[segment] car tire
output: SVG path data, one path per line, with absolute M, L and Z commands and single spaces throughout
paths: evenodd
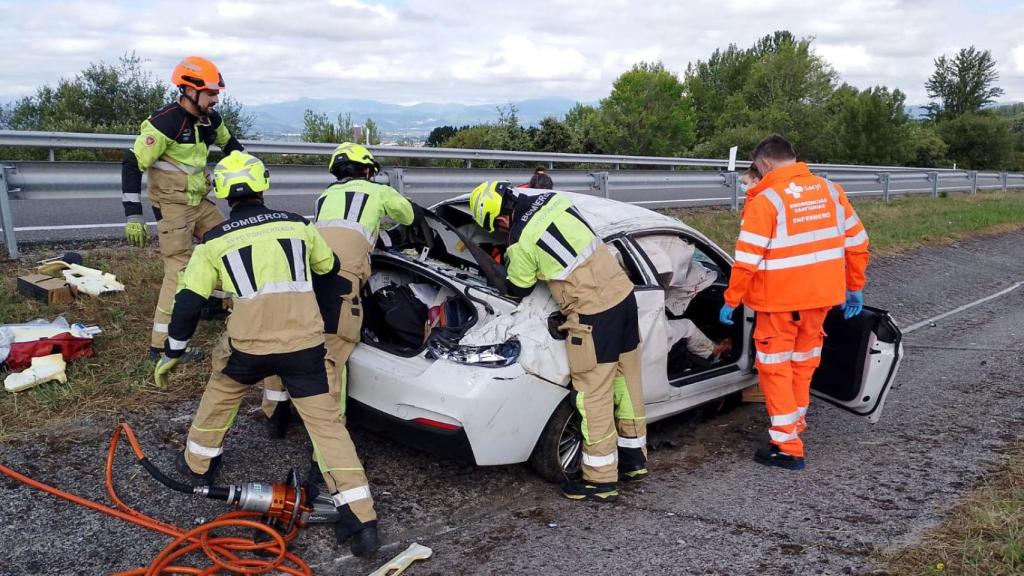
M 549 481 L 558 483 L 579 478 L 581 474 L 582 448 L 582 435 L 580 431 L 581 416 L 571 401 L 571 396 L 557 406 L 544 428 L 529 459 L 529 463 L 540 476 Z

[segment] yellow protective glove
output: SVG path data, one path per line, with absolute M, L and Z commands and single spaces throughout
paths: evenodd
M 128 216 L 125 228 L 125 236 L 129 244 L 138 247 L 144 247 L 149 243 L 150 237 L 150 232 L 142 216 L 135 215 L 133 216 Z
M 158 388 L 165 389 L 169 382 L 170 374 L 179 362 L 179 358 L 171 358 L 162 353 L 160 358 L 157 362 L 154 373 L 154 379 Z

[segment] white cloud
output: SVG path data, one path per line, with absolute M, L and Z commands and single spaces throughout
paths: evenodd
M 1024 100 L 1024 47 L 1016 28 L 1005 23 L 1024 20 L 1024 6 L 964 3 L 947 0 L 850 0 L 824 4 L 813 0 L 647 0 L 525 0 L 491 3 L 468 0 L 217 0 L 213 1 L 163 0 L 129 4 L 111 0 L 90 2 L 18 0 L 5 2 L 5 17 L 0 23 L 0 62 L 6 73 L 0 96 L 8 98 L 31 93 L 37 87 L 75 74 L 92 62 L 111 61 L 134 50 L 156 77 L 165 78 L 182 55 L 199 54 L 213 59 L 223 70 L 230 94 L 247 104 L 307 97 L 355 97 L 397 102 L 451 101 L 475 103 L 548 96 L 595 100 L 607 95 L 615 78 L 639 61 L 660 61 L 681 76 L 687 65 L 733 43 L 743 48 L 775 30 L 788 29 L 799 37 L 815 37 L 814 49 L 834 66 L 842 80 L 860 87 L 880 84 L 905 91 L 911 104 L 926 102 L 923 86 L 936 56 L 971 45 L 991 50 L 999 62 L 1007 99 Z

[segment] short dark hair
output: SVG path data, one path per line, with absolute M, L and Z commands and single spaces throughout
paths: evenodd
M 751 155 L 751 160 L 754 161 L 764 158 L 783 161 L 796 159 L 796 154 L 792 144 L 782 136 L 778 134 L 772 134 L 764 139 L 756 146 Z
M 537 171 L 531 178 L 529 182 L 528 187 L 532 189 L 553 189 L 553 182 L 550 176 L 542 171 Z

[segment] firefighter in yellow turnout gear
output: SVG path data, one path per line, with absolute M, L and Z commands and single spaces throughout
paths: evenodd
M 171 83 L 179 89 L 179 100 L 156 111 L 144 122 L 132 148 L 126 151 L 122 164 L 122 201 L 127 221 L 125 231 L 128 243 L 142 247 L 149 242 L 150 234 L 144 220 L 141 199 L 142 174 L 147 173 L 149 199 L 156 219 L 160 251 L 164 266 L 164 277 L 153 320 L 149 358 L 156 361 L 164 345 L 180 271 L 184 270 L 192 251 L 193 237 L 199 239 L 225 219 L 216 206 L 208 197 L 207 160 L 210 146 L 216 145 L 226 153 L 243 150 L 242 145 L 229 131 L 221 117 L 214 108 L 225 85 L 218 68 L 206 58 L 190 56 L 183 59 L 172 72 Z M 222 309 L 221 292 L 215 291 L 211 309 Z M 183 356 L 183 362 L 202 355 L 191 350 Z
M 508 231 L 508 246 L 505 255 L 509 294 L 522 298 L 530 293 L 538 280 L 544 280 L 568 320 L 558 328 L 565 333 L 575 404 L 582 417 L 583 454 L 582 458 L 583 482 L 567 482 L 561 489 L 569 499 L 609 502 L 617 498 L 616 480 L 633 481 L 647 477 L 645 412 L 642 387 L 638 311 L 631 281 L 567 196 L 556 192 L 530 194 L 512 189 L 507 182 L 484 182 L 472 191 L 469 201 L 474 221 L 490 233 L 497 229 Z
M 188 435 L 186 450 L 178 457 L 178 471 L 200 482 L 210 483 L 220 464 L 225 436 L 233 423 L 243 396 L 257 383 L 270 376 L 279 376 L 303 420 L 329 493 L 342 516 L 336 527 L 339 543 L 351 537 L 350 545 L 353 555 L 363 555 L 380 548 L 375 513 L 368 482 L 340 413 L 333 357 L 324 345 L 323 324 L 312 287 L 313 276 L 336 275 L 340 262 L 313 226 L 299 215 L 265 208 L 262 195 L 270 186 L 269 174 L 259 159 L 236 151 L 218 164 L 214 174 L 217 198 L 227 199 L 232 209 L 229 218 L 207 234 L 190 259 L 177 294 L 166 346 L 154 372 L 158 385 L 165 386 L 171 369 L 176 365 L 196 327 L 204 303 L 218 282 L 231 294 L 234 303 L 226 331 L 213 352 L 212 373 Z
M 387 216 L 404 225 L 412 224 L 416 216 L 416 207 L 392 187 L 371 182 L 381 167 L 366 147 L 346 141 L 337 147 L 329 163 L 329 171 L 338 180 L 322 193 L 315 204 L 315 226 L 340 260 L 340 269 L 336 275 L 316 279 L 315 287 L 324 320 L 326 345 L 336 361 L 336 376 L 340 386 L 341 409 L 344 415 L 347 390 L 346 363 L 360 338 L 362 322 L 362 308 L 359 296 L 362 287 L 370 276 L 370 253 L 377 238 L 382 217 Z M 272 438 L 283 437 L 291 417 L 288 395 L 276 378 L 264 383 L 263 410 L 269 420 L 269 433 Z

